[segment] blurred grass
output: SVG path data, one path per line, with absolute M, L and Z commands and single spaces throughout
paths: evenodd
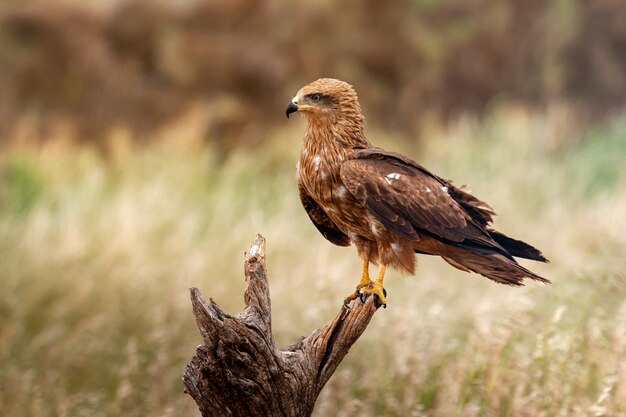
M 353 248 L 335 248 L 318 235 L 299 205 L 293 174 L 303 126 L 276 133 L 266 146 L 253 152 L 238 150 L 221 163 L 212 148 L 196 146 L 173 133 L 168 141 L 139 148 L 119 140 L 106 158 L 97 150 L 49 142 L 39 147 L 19 146 L 6 147 L 0 158 L 0 403 L 6 416 L 177 416 L 198 414 L 192 399 L 182 393 L 181 373 L 200 340 L 190 309 L 187 287 L 196 286 L 232 313 L 243 307 L 242 253 L 258 231 L 267 237 L 275 337 L 282 346 L 328 322 L 356 283 L 360 264 Z M 498 286 L 482 278 L 457 271 L 438 259 L 422 257 L 416 278 L 388 274 L 389 308 L 380 311 L 321 395 L 315 415 L 352 416 L 609 416 L 626 415 L 626 258 L 626 118 L 591 133 L 577 145 L 563 147 L 556 138 L 561 119 L 539 115 L 497 113 L 480 123 L 464 118 L 413 149 L 382 132 L 369 132 L 372 141 L 404 151 L 439 174 L 467 184 L 499 212 L 495 227 L 539 246 L 553 263 L 531 267 L 554 281 L 552 286 L 531 285 L 521 289 Z

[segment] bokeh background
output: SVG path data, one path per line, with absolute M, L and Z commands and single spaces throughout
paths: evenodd
M 367 136 L 378 145 L 406 153 L 440 175 L 468 186 L 497 210 L 496 228 L 537 245 L 552 262 L 547 265 L 528 265 L 555 283 L 513 289 L 455 270 L 441 260 L 420 256 L 416 277 L 387 274 L 388 308 L 378 313 L 319 398 L 315 416 L 626 416 L 626 4 L 621 0 L 503 0 L 305 1 L 301 0 L 51 1 L 3 0 L 0 9 L 0 414 L 11 416 L 198 416 L 194 401 L 182 392 L 181 373 L 201 340 L 191 314 L 187 288 L 195 285 L 233 314 L 243 306 L 242 254 L 258 232 L 267 236 L 274 333 L 283 347 L 330 320 L 359 279 L 360 263 L 354 249 L 334 247 L 319 235 L 300 206 L 293 173 L 305 125 L 300 118 L 284 119 L 284 106 L 301 86 L 322 76 L 345 79 L 357 88 L 367 119 Z

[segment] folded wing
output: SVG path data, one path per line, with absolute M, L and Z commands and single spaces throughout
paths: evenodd
M 331 242 L 339 246 L 349 246 L 351 243 L 349 237 L 339 230 L 339 229 L 335 224 L 326 214 L 323 210 L 313 198 L 309 196 L 303 186 L 299 182 L 298 184 L 299 194 L 302 204 L 310 219 L 322 235 Z
M 488 205 L 447 181 L 432 174 L 415 162 L 399 154 L 375 148 L 355 152 L 341 165 L 341 180 L 362 205 L 389 229 L 406 239 L 418 239 L 418 233 L 424 233 L 446 242 L 460 246 L 475 246 L 494 250 L 508 257 L 512 257 L 489 233 L 485 226 L 490 222 L 493 211 Z

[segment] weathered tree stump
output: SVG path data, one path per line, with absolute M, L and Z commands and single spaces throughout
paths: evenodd
M 311 416 L 317 397 L 351 347 L 365 330 L 377 309 L 372 296 L 364 303 L 356 299 L 348 306 L 342 306 L 335 318 L 328 324 L 284 349 L 276 349 L 271 329 L 271 308 L 268 279 L 266 275 L 265 252 L 265 240 L 260 234 L 245 255 L 245 276 L 247 284 L 244 297 L 246 308 L 234 316 L 225 313 L 211 298 L 207 304 L 197 288 L 191 288 L 191 299 L 194 313 L 203 341 L 184 372 L 183 380 L 187 393 L 193 397 L 204 417 L 211 416 Z

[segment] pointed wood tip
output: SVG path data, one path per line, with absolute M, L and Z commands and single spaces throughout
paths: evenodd
M 195 307 L 206 303 L 200 291 L 197 287 L 191 287 L 189 288 L 191 301 L 193 306 Z
M 246 263 L 254 260 L 264 262 L 265 258 L 266 240 L 261 234 L 257 234 L 256 238 L 252 243 L 249 250 L 245 254 Z

